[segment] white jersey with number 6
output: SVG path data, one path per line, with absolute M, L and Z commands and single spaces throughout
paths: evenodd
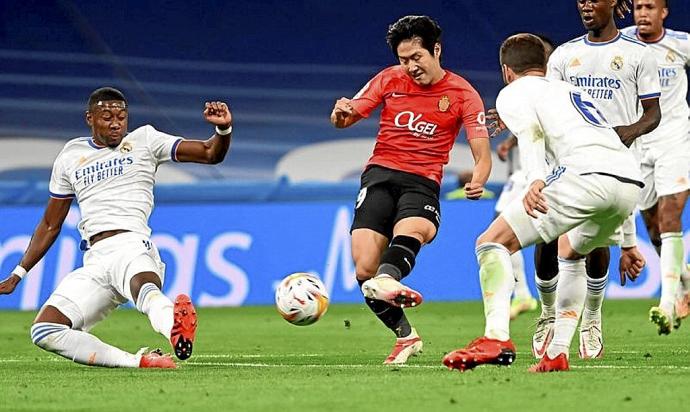
M 656 62 L 648 47 L 642 42 L 619 33 L 615 38 L 607 42 L 589 42 L 586 35 L 577 38 L 561 45 L 551 54 L 548 63 L 547 77 L 562 80 L 581 88 L 597 102 L 599 109 L 611 126 L 629 125 L 638 121 L 642 113 L 637 101 L 649 98 L 658 98 L 661 92 Z
M 576 174 L 603 173 L 638 181 L 642 181 L 637 161 L 632 154 L 621 142 L 618 135 L 607 121 L 596 102 L 583 90 L 563 81 L 533 76 L 526 76 L 515 81 L 504 88 L 497 97 L 496 108 L 501 118 L 518 139 L 518 143 L 526 162 L 523 166 L 529 182 L 539 179 L 549 183 L 547 176 L 549 171 L 544 159 L 554 168 L 565 167 Z

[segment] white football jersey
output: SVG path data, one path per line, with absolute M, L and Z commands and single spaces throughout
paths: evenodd
M 147 125 L 128 133 L 117 148 L 101 147 L 95 145 L 92 137 L 82 137 L 69 140 L 54 162 L 49 188 L 51 196 L 57 198 L 77 198 L 82 218 L 78 227 L 83 239 L 87 239 L 96 234 L 108 230 L 123 229 L 149 236 L 151 232 L 147 222 L 154 204 L 153 189 L 158 164 L 175 159 L 175 151 L 182 138 L 169 135 L 158 131 L 151 126 Z
M 657 62 L 662 94 L 660 100 L 662 115 L 661 124 L 649 134 L 641 137 L 643 143 L 663 142 L 665 144 L 669 143 L 670 139 L 678 140 L 687 138 L 690 112 L 686 98 L 688 90 L 688 82 L 685 70 L 690 64 L 690 36 L 684 32 L 665 29 L 663 37 L 655 43 L 646 43 Z M 637 37 L 637 26 L 632 26 L 623 30 L 624 34 Z
M 549 183 L 547 178 L 550 168 L 565 167 L 577 174 L 602 173 L 617 176 L 641 182 L 642 179 L 638 164 L 631 150 L 626 150 L 619 137 L 604 117 L 596 101 L 581 89 L 563 81 L 533 76 L 527 76 L 514 81 L 503 89 L 497 97 L 496 106 L 499 115 L 506 125 L 518 139 L 518 144 L 525 160 L 522 166 L 528 177 L 529 182 L 539 179 Z M 550 167 L 545 164 L 544 159 L 549 162 Z
M 608 42 L 594 43 L 589 41 L 586 34 L 561 45 L 550 56 L 548 63 L 547 77 L 568 82 L 584 90 L 597 101 L 598 106 L 608 122 L 611 126 L 629 125 L 638 121 L 642 114 L 642 110 L 637 100 L 649 98 L 658 98 L 661 92 L 656 62 L 648 47 L 638 40 L 619 33 L 615 38 Z

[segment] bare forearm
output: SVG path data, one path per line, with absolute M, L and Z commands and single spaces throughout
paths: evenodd
M 480 158 L 475 162 L 475 166 L 473 170 L 472 183 L 477 183 L 483 186 L 486 184 L 490 175 L 491 169 L 492 164 L 490 155 L 485 158 Z
M 207 148 L 209 163 L 214 164 L 219 163 L 223 161 L 229 149 L 231 141 L 231 134 L 221 136 L 216 133 L 209 139 L 204 143 Z
M 50 227 L 46 221 L 41 221 L 36 228 L 25 253 L 21 260 L 20 265 L 28 271 L 30 270 L 40 261 L 50 248 L 57 238 L 61 230 L 61 226 Z

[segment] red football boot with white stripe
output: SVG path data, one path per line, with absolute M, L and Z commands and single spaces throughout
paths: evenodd
M 177 368 L 177 366 L 169 354 L 163 354 L 161 350 L 157 349 L 147 353 L 142 353 L 140 359 L 139 368 L 166 368 L 173 369 Z M 145 347 L 141 352 L 146 351 Z
M 384 362 L 384 364 L 391 364 L 396 365 L 405 364 L 409 357 L 415 356 L 422 351 L 423 343 L 421 339 L 414 328 L 412 328 L 412 332 L 408 337 L 396 339 L 396 343 L 391 353 Z
M 179 294 L 174 301 L 174 323 L 171 332 L 170 342 L 178 359 L 183 360 L 187 359 L 192 355 L 193 343 L 196 335 L 197 319 L 196 311 L 191 301 L 190 297 L 184 294 Z

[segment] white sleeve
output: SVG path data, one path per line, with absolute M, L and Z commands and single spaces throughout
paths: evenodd
M 147 143 L 151 152 L 158 163 L 163 163 L 171 160 L 173 161 L 177 161 L 176 154 L 177 145 L 184 139 L 180 137 L 167 134 L 159 131 L 152 127 L 147 125 L 146 128 L 146 133 Z
M 68 175 L 65 170 L 62 153 L 59 154 L 53 165 L 49 186 L 49 192 L 51 197 L 56 198 L 74 198 L 75 194 Z
M 563 71 L 562 58 L 562 47 L 560 46 L 554 50 L 550 56 L 547 63 L 547 70 L 546 77 L 550 79 L 561 80 L 565 80 L 565 75 Z
M 641 57 L 641 60 L 637 70 L 637 92 L 640 100 L 658 97 L 661 95 L 661 89 L 657 63 L 651 51 L 648 47 L 645 47 Z
M 522 167 L 527 177 L 529 183 L 538 180 L 546 181 L 547 170 L 544 135 L 533 102 L 528 94 L 519 95 L 515 89 L 511 90 L 504 89 L 496 99 L 496 109 L 501 119 L 509 130 L 517 137 L 522 159 L 526 162 Z
M 636 246 L 636 228 L 635 215 L 633 212 L 626 220 L 623 224 L 622 227 L 623 240 L 622 241 L 621 247 L 628 248 Z

